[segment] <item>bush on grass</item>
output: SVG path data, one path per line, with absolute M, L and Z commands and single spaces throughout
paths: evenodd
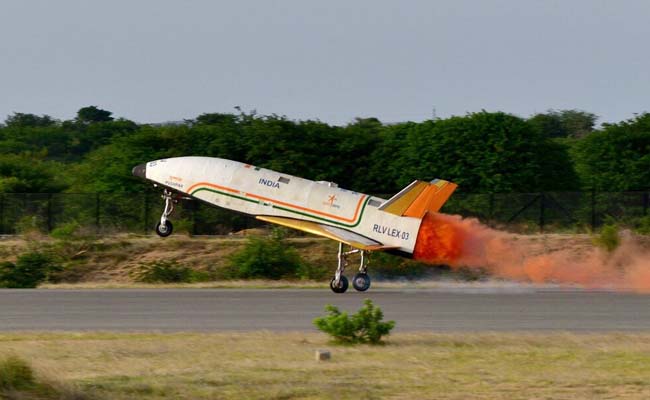
M 17 221 L 14 227 L 16 232 L 21 235 L 28 237 L 37 237 L 43 233 L 44 227 L 44 223 L 41 217 L 34 215 L 25 215 Z
M 32 368 L 23 360 L 15 356 L 10 356 L 0 361 L 0 392 L 5 391 L 25 390 L 33 388 L 36 384 Z
M 15 264 L 11 262 L 4 262 L 0 264 L 0 287 L 13 288 L 36 288 L 38 284 L 47 280 L 51 273 L 62 270 L 60 266 L 56 264 L 50 255 L 41 252 L 31 251 L 23 254 L 19 256 Z
M 376 344 L 380 344 L 382 336 L 388 335 L 395 325 L 394 321 L 382 322 L 383 317 L 383 313 L 380 308 L 374 305 L 371 300 L 366 299 L 362 308 L 354 315 L 350 316 L 345 312 L 341 312 L 336 306 L 328 305 L 324 308 L 328 313 L 328 315 L 314 319 L 314 323 L 318 329 L 330 335 L 335 342 L 346 344 L 357 344 L 361 343 Z
M 639 218 L 634 229 L 636 233 L 643 235 L 650 235 L 650 215 L 648 215 L 643 217 Z
M 620 243 L 619 230 L 618 226 L 614 224 L 607 224 L 602 227 L 599 235 L 594 238 L 594 243 L 610 252 L 616 249 Z
M 176 261 L 170 260 L 160 260 L 141 264 L 136 275 L 136 280 L 140 282 L 149 283 L 190 283 L 208 280 L 208 274 L 204 272 L 196 271 L 189 267 L 180 264 Z
M 91 393 L 85 393 L 72 386 L 37 377 L 32 367 L 27 362 L 20 358 L 15 356 L 10 356 L 0 359 L 0 399 L 17 400 L 23 399 L 56 400 L 70 399 L 79 400 L 90 400 L 98 398 Z
M 55 228 L 50 232 L 50 236 L 55 239 L 60 240 L 76 240 L 78 235 L 77 234 L 80 229 L 80 225 L 75 221 L 71 221 L 60 225 Z
M 296 278 L 300 272 L 304 273 L 303 262 L 297 251 L 286 243 L 283 236 L 276 231 L 270 238 L 254 237 L 250 237 L 246 245 L 230 257 L 229 264 L 230 277 L 236 279 L 271 279 L 276 280 L 284 278 Z

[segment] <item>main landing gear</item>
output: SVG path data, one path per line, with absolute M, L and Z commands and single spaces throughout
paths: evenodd
M 338 260 L 338 266 L 335 275 L 330 283 L 331 290 L 336 293 L 343 293 L 348 289 L 349 285 L 348 279 L 343 274 L 345 268 L 348 264 L 347 257 L 354 254 L 360 253 L 360 264 L 359 269 L 352 279 L 352 284 L 355 289 L 362 292 L 368 290 L 371 283 L 370 278 L 367 273 L 368 261 L 368 252 L 360 249 L 353 249 L 343 252 L 343 243 L 339 243 Z
M 172 234 L 173 230 L 173 226 L 171 222 L 167 218 L 173 213 L 174 209 L 174 204 L 178 203 L 178 200 L 173 196 L 172 192 L 165 189 L 162 196 L 165 202 L 165 206 L 159 222 L 156 225 L 155 230 L 157 234 L 161 237 L 166 237 Z

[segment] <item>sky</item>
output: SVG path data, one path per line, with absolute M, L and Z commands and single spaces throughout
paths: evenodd
M 315 119 L 334 124 L 346 124 L 358 117 L 376 117 L 385 122 L 420 121 L 436 116 L 441 118 L 484 110 L 503 111 L 525 117 L 551 109 L 582 109 L 599 115 L 599 122 L 618 122 L 650 109 L 650 0 L 326 0 L 249 0 L 227 1 L 205 0 L 2 0 L 0 11 L 0 121 L 15 112 L 47 114 L 60 119 L 72 119 L 80 107 L 94 105 L 140 123 L 174 121 L 193 118 L 204 112 L 236 112 L 235 106 L 262 114 L 279 114 L 294 119 Z

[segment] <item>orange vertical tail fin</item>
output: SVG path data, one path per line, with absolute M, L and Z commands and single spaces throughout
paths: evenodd
M 383 204 L 379 209 L 396 215 L 422 218 L 426 212 L 437 212 L 444 204 L 455 190 L 457 188 L 457 184 L 447 181 L 437 179 L 429 183 L 421 181 L 415 181 Z

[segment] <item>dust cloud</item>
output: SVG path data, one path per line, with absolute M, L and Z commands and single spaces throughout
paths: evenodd
M 650 292 L 650 250 L 642 248 L 632 234 L 628 233 L 622 236 L 620 246 L 611 253 L 597 247 L 590 247 L 579 252 L 574 249 L 546 250 L 533 249 L 529 242 L 520 240 L 517 236 L 490 228 L 473 219 L 464 219 L 460 216 L 440 214 L 427 214 L 422 223 L 413 255 L 414 259 L 435 264 L 446 264 L 453 268 L 481 269 L 496 277 L 522 282 L 535 283 L 546 283 L 625 291 Z

